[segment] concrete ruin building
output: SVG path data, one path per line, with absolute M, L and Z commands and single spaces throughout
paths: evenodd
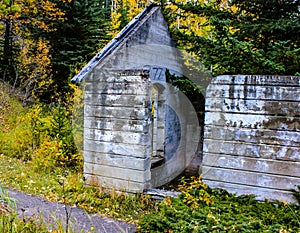
M 72 79 L 73 82 L 84 82 L 84 174 L 88 184 L 131 192 L 141 192 L 146 189 L 163 185 L 175 178 L 188 166 L 197 152 L 200 135 L 200 131 L 197 117 L 190 102 L 175 88 L 166 82 L 166 76 L 167 70 L 175 75 L 182 73 L 182 66 L 181 57 L 170 36 L 167 24 L 159 7 L 151 4 L 134 19 L 99 53 L 84 67 L 79 74 Z
M 199 173 L 203 173 L 203 181 L 215 188 L 224 188 L 238 194 L 254 193 L 261 199 L 266 198 L 293 201 L 290 190 L 300 184 L 300 77 L 258 76 L 222 76 L 211 79 L 205 74 L 192 74 L 185 71 L 183 56 L 176 48 L 159 5 L 150 4 L 136 17 L 71 80 L 75 83 L 84 82 L 84 174 L 87 184 L 130 192 L 142 192 L 147 189 L 164 185 L 179 175 L 190 165 Z M 168 82 L 168 74 L 187 77 L 206 88 L 205 118 L 200 119 L 189 99 L 175 87 Z M 200 123 L 205 120 L 205 125 Z

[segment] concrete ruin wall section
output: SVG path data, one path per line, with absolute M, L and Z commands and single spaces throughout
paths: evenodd
M 151 96 L 151 83 L 148 76 L 142 75 L 141 71 L 133 71 L 111 72 L 104 74 L 96 74 L 102 76 L 101 81 L 93 78 L 93 72 L 85 82 L 85 95 L 84 100 L 85 104 L 84 111 L 85 116 L 84 131 L 84 174 L 87 184 L 107 188 L 115 188 L 122 191 L 139 192 L 149 188 L 151 176 L 150 171 L 150 149 L 149 121 L 150 113 L 149 104 Z
M 219 76 L 214 79 L 207 89 L 204 137 L 204 142 L 202 171 L 204 182 L 215 188 L 224 188 L 231 192 L 239 194 L 255 194 L 258 199 L 272 199 L 294 201 L 289 189 L 295 189 L 296 185 L 300 185 L 300 77 L 260 76 Z

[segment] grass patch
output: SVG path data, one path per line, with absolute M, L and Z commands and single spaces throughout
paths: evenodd
M 144 214 L 152 211 L 154 204 L 147 195 L 128 195 L 112 191 L 107 192 L 98 188 L 86 186 L 83 181 L 83 176 L 80 172 L 70 171 L 66 176 L 66 170 L 58 167 L 50 172 L 46 172 L 42 170 L 38 171 L 34 169 L 27 169 L 32 167 L 31 161 L 23 161 L 19 159 L 0 155 L 0 183 L 4 186 L 23 191 L 27 193 L 44 197 L 50 201 L 64 202 L 65 204 L 76 205 L 84 209 L 90 213 L 98 213 L 119 219 L 125 220 L 128 222 L 135 222 Z
M 23 219 L 18 218 L 17 213 L 17 209 L 15 201 L 9 197 L 7 192 L 5 192 L 5 191 L 1 185 L 0 186 L 0 232 L 4 232 L 17 233 L 22 232 L 29 233 L 44 233 L 49 232 L 46 226 L 44 226 L 41 222 L 36 220 L 37 219 L 27 219 L 23 218 Z
M 183 193 L 177 198 L 166 198 L 162 201 L 152 202 L 149 197 L 142 195 L 134 195 L 130 196 L 113 192 L 105 192 L 99 188 L 89 187 L 85 186 L 82 180 L 82 175 L 77 172 L 70 172 L 66 175 L 64 169 L 58 169 L 50 173 L 37 172 L 33 169 L 28 169 L 30 162 L 25 162 L 18 159 L 0 155 L 0 183 L 24 192 L 45 197 L 51 201 L 64 202 L 71 205 L 76 205 L 84 209 L 89 212 L 98 213 L 124 220 L 128 222 L 138 224 L 139 232 L 259 232 L 300 233 L 300 207 L 292 204 L 289 205 L 281 202 L 269 203 L 271 202 L 259 202 L 254 199 L 254 196 L 244 196 L 238 197 L 223 190 L 212 190 L 206 185 L 202 183 L 200 178 L 194 178 L 190 180 L 182 180 L 179 185 L 179 190 Z
M 0 213 L 0 232 L 21 233 L 19 232 L 30 233 L 46 233 L 50 231 L 42 224 L 38 223 L 36 222 L 38 221 L 31 221 L 33 220 L 28 221 L 24 219 L 18 219 L 15 214 L 10 214 Z
M 294 204 L 289 205 L 281 202 L 272 203 L 267 201 L 261 202 L 256 201 L 252 195 L 247 195 L 238 197 L 223 190 L 213 190 L 203 183 L 200 178 L 193 178 L 190 180 L 183 180 L 179 188 L 182 193 L 178 198 L 168 198 L 157 204 L 157 210 L 153 213 L 144 215 L 139 222 L 139 232 L 168 232 L 173 233 L 178 232 L 200 232 L 204 233 L 219 232 L 251 232 L 262 233 L 260 232 L 296 233 L 300 233 L 300 207 Z
M 31 144 L 30 131 L 27 122 L 24 121 L 23 118 L 26 114 L 26 109 L 22 107 L 21 103 L 14 98 L 10 98 L 8 94 L 3 90 L 2 84 L 0 84 L 0 153 L 7 154 L 13 157 L 26 157 L 25 152 L 27 152 Z
M 0 183 L 4 186 L 35 195 L 43 196 L 50 201 L 57 201 L 72 205 L 76 205 L 84 209 L 88 212 L 99 213 L 116 218 L 125 220 L 129 222 L 136 222 L 140 215 L 149 212 L 152 208 L 152 203 L 148 197 L 143 195 L 128 195 L 112 191 L 106 192 L 99 188 L 85 186 L 82 173 L 83 167 L 82 157 L 76 147 L 72 134 L 72 108 L 61 103 L 49 106 L 37 105 L 27 108 L 23 108 L 19 102 L 10 97 L 3 91 L 0 95 L 0 121 L 1 125 L 0 138 Z M 78 120 L 81 117 L 74 117 Z
M 257 202 L 253 196 L 245 196 L 237 197 L 222 190 L 213 190 L 201 182 L 200 178 L 181 180 L 178 186 L 182 194 L 177 198 L 166 198 L 162 201 L 153 201 L 147 196 L 141 194 L 128 195 L 111 191 L 107 192 L 99 187 L 89 187 L 84 185 L 82 170 L 82 158 L 74 146 L 74 139 L 70 137 L 72 128 L 69 117 L 70 113 L 67 107 L 60 105 L 50 108 L 39 106 L 29 109 L 22 108 L 20 103 L 8 97 L 5 92 L 0 94 L 0 184 L 26 193 L 44 197 L 50 201 L 55 201 L 80 207 L 90 213 L 97 213 L 138 224 L 138 231 L 143 232 L 258 232 L 300 233 L 300 213 L 299 206 L 278 202 L 274 203 L 266 202 Z M 43 226 L 36 223 L 17 219 L 15 214 L 0 212 L 0 223 L 6 228 L 0 228 L 0 232 L 19 232 L 23 229 L 29 229 L 29 232 L 43 232 Z M 300 192 L 295 190 L 295 196 L 300 200 Z
M 213 190 L 203 183 L 200 178 L 186 179 L 181 181 L 179 185 L 179 190 L 183 193 L 177 198 L 166 198 L 162 201 L 152 202 L 149 197 L 141 195 L 134 195 L 130 196 L 113 192 L 105 192 L 99 188 L 89 187 L 85 186 L 82 180 L 82 175 L 77 172 L 70 172 L 66 175 L 64 169 L 58 169 L 50 173 L 37 172 L 33 169 L 28 169 L 30 162 L 21 161 L 15 158 L 10 158 L 0 154 L 0 182 L 5 185 L 31 194 L 43 196 L 52 201 L 64 202 L 71 205 L 76 205 L 84 209 L 89 212 L 98 213 L 124 220 L 128 222 L 138 224 L 139 232 L 259 232 L 300 233 L 300 207 L 293 204 L 288 204 L 281 202 L 258 202 L 250 195 L 237 197 L 223 190 Z

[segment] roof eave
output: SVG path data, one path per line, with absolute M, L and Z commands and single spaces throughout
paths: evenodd
M 82 82 L 93 69 L 96 66 L 100 63 L 117 48 L 120 44 L 136 27 L 140 25 L 141 20 L 155 7 L 157 7 L 157 5 L 152 3 L 148 5 L 147 5 L 141 13 L 140 13 L 128 24 L 118 33 L 116 37 L 115 37 L 98 53 L 82 68 L 80 72 L 71 79 L 71 83 L 78 83 Z

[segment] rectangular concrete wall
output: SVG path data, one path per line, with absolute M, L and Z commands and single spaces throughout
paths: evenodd
M 289 189 L 296 189 L 296 185 L 300 185 L 300 77 L 260 76 L 218 76 L 212 82 L 207 89 L 204 137 L 203 161 L 202 170 L 204 182 L 215 188 L 224 188 L 231 192 L 239 194 L 256 194 L 258 199 L 272 199 L 285 200 L 289 202 L 294 200 Z
M 84 175 L 88 184 L 105 188 L 134 192 L 140 192 L 149 187 L 151 178 L 150 169 L 151 164 L 150 157 L 151 145 L 149 131 L 149 120 L 150 114 L 149 103 L 151 96 L 151 84 L 149 78 L 145 74 L 138 70 L 109 72 L 104 74 L 96 70 L 85 80 L 84 115 Z

